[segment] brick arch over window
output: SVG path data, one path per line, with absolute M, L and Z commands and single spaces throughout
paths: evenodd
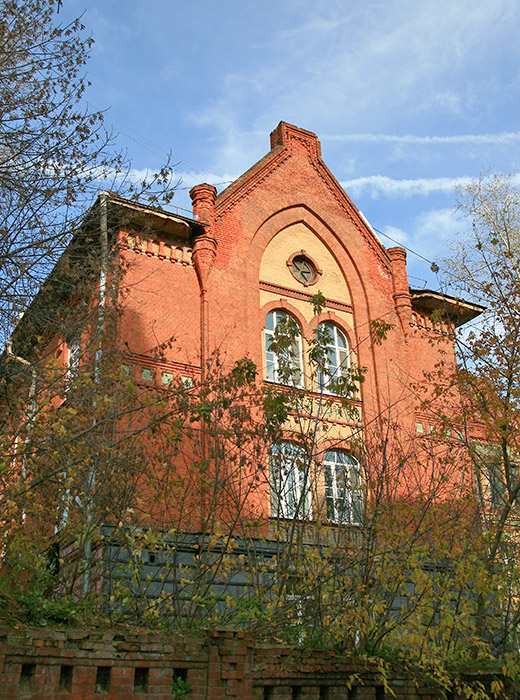
M 304 384 L 304 371 L 302 337 L 302 327 L 297 318 L 289 312 L 286 306 L 276 306 L 272 309 L 267 311 L 265 319 L 264 340 L 265 377 L 268 381 L 303 388 Z M 276 340 L 276 329 L 290 321 L 296 324 L 295 332 L 289 347 L 275 349 L 273 344 Z
M 356 262 L 354 254 L 340 237 L 318 216 L 303 205 L 296 205 L 279 211 L 268 217 L 255 232 L 251 241 L 247 255 L 249 280 L 258 282 L 261 262 L 264 252 L 271 240 L 284 229 L 296 223 L 303 223 L 323 243 L 334 259 L 342 272 L 353 303 L 355 324 L 359 325 L 368 324 L 368 319 L 377 315 L 370 313 L 370 301 L 365 282 Z M 391 274 L 389 265 L 387 274 Z M 294 249 L 298 248 L 297 241 Z
M 266 316 L 271 311 L 278 309 L 282 310 L 294 317 L 300 327 L 302 337 L 307 343 L 311 337 L 312 339 L 312 333 L 306 320 L 298 309 L 286 299 L 278 299 L 263 305 L 260 310 L 262 321 L 262 329 L 263 329 Z
M 318 445 L 318 449 L 315 455 L 315 459 L 318 464 L 322 463 L 325 453 L 330 450 L 336 449 L 348 452 L 353 452 L 353 444 L 351 438 L 334 439 L 332 438 L 326 437 L 321 439 Z
M 327 322 L 336 325 L 346 337 L 350 351 L 355 353 L 355 344 L 354 346 L 355 338 L 353 332 L 345 323 L 343 319 L 338 316 L 334 311 L 326 311 L 314 317 L 308 325 L 308 330 L 309 338 L 313 338 L 319 324 Z
M 286 228 L 298 223 L 304 224 L 326 248 L 338 267 L 350 294 L 354 319 L 354 331 L 349 334 L 351 347 L 357 348 L 357 361 L 360 366 L 367 368 L 367 377 L 361 388 L 362 398 L 365 393 L 375 398 L 374 410 L 380 414 L 386 405 L 382 388 L 385 384 L 379 380 L 379 368 L 384 367 L 385 357 L 378 367 L 377 354 L 382 352 L 367 340 L 370 321 L 394 311 L 390 257 L 381 246 L 378 256 L 361 237 L 355 222 L 349 218 L 334 218 L 334 222 L 327 222 L 302 203 L 284 208 L 266 217 L 251 235 L 250 242 L 243 256 L 250 301 L 257 299 L 261 265 L 264 252 L 271 241 Z M 259 337 L 266 316 L 252 303 L 250 307 L 251 315 L 248 320 L 251 335 Z M 379 293 L 374 297 L 374 284 Z M 295 239 L 295 250 L 300 247 Z M 385 307 L 379 308 L 382 301 Z

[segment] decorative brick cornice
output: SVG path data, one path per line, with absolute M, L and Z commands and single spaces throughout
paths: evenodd
M 215 208 L 217 212 L 227 211 L 237 205 L 240 201 L 246 197 L 268 177 L 287 160 L 291 157 L 291 152 L 282 147 L 269 153 L 265 156 L 235 181 L 218 196 Z
M 347 438 L 359 437 L 364 428 L 363 419 L 363 403 L 359 400 L 350 400 L 348 406 L 343 405 L 342 398 L 330 394 L 322 395 L 317 392 L 310 391 L 305 389 L 297 390 L 270 381 L 264 380 L 264 386 L 277 386 L 282 392 L 286 391 L 291 397 L 291 406 L 288 411 L 293 416 L 298 415 L 312 417 L 317 415 L 319 406 L 319 414 L 320 420 L 330 424 L 353 427 L 354 433 Z
M 129 234 L 119 244 L 122 249 L 130 250 L 139 255 L 145 255 L 148 257 L 153 257 L 172 263 L 178 263 L 184 266 L 193 266 L 192 257 L 192 248 L 184 245 L 180 245 L 147 235 Z
M 127 356 L 131 364 L 137 364 L 144 367 L 170 371 L 172 372 L 179 373 L 183 372 L 195 376 L 200 374 L 200 366 L 188 363 L 171 360 L 154 358 L 146 354 L 132 352 Z
M 455 329 L 452 323 L 446 319 L 440 319 L 435 322 L 432 321 L 430 316 L 413 311 L 410 317 L 409 326 L 414 327 L 424 332 L 438 335 L 453 339 L 455 336 Z
M 259 286 L 261 290 L 278 294 L 291 298 L 310 302 L 314 295 L 306 292 L 285 287 L 269 282 L 260 281 Z M 333 309 L 352 313 L 353 309 L 351 305 L 340 301 L 327 299 L 326 305 L 327 309 Z

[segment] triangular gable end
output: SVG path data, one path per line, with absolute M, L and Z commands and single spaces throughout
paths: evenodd
M 270 135 L 271 150 L 263 157 L 217 196 L 215 204 L 215 210 L 222 214 L 237 205 L 242 199 L 246 197 L 261 183 L 268 179 L 270 175 L 289 159 L 295 150 L 306 151 L 309 161 L 315 170 L 347 217 L 354 224 L 369 246 L 385 266 L 390 269 L 390 258 L 385 248 L 380 242 L 364 218 L 321 158 L 321 146 L 316 134 L 285 122 L 281 121 L 276 128 Z

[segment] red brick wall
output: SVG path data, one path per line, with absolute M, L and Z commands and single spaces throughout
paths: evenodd
M 262 377 L 264 347 L 262 334 L 267 306 L 297 305 L 298 293 L 314 292 L 329 280 L 340 278 L 336 289 L 327 291 L 329 301 L 351 310 L 337 312 L 340 325 L 348 320 L 350 345 L 359 366 L 366 369 L 365 381 L 360 386 L 359 406 L 366 429 L 362 435 L 370 451 L 371 442 L 380 447 L 379 417 L 400 427 L 394 442 L 398 448 L 413 455 L 417 416 L 425 395 L 418 395 L 414 382 L 424 389 L 424 372 L 432 371 L 440 360 L 454 367 L 453 341 L 448 336 L 414 324 L 403 248 L 386 249 L 381 245 L 321 159 L 319 141 L 314 134 L 283 123 L 272 134 L 272 151 L 215 198 L 214 187 L 201 185 L 193 188 L 194 210 L 207 225 L 204 265 L 198 261 L 196 251 L 201 241 L 201 231 L 180 240 L 156 231 L 140 239 L 121 236 L 123 257 L 128 268 L 120 339 L 143 364 L 155 346 L 173 339 L 154 375 L 159 383 L 163 371 L 178 374 L 181 363 L 191 375 L 200 370 L 202 354 L 219 349 L 221 360 L 228 364 L 247 355 L 255 362 Z M 305 228 L 323 251 L 317 263 L 324 266 L 324 276 L 311 290 L 295 283 L 288 289 L 284 280 L 266 298 L 264 285 L 273 279 L 260 279 L 266 250 L 282 233 L 299 224 Z M 403 462 L 412 473 L 399 484 L 401 497 L 418 497 L 424 487 L 429 494 L 432 472 L 406 458 Z M 392 326 L 380 345 L 370 342 L 371 322 L 380 320 Z M 300 301 L 308 313 L 301 331 L 305 340 L 313 339 L 316 322 L 309 303 Z M 286 242 L 291 250 L 284 250 L 282 264 L 303 246 L 297 233 Z M 335 439 L 350 440 L 351 429 L 336 429 Z M 456 486 L 461 472 L 457 467 L 449 477 Z M 267 494 L 264 511 L 269 511 Z
M 256 644 L 252 638 L 241 633 L 223 632 L 201 637 L 178 637 L 149 633 L 134 633 L 126 629 L 58 629 L 2 628 L 0 632 L 0 697 L 6 700 L 20 698 L 35 700 L 65 699 L 120 700 L 163 700 L 175 698 L 172 688 L 174 674 L 191 684 L 190 700 L 221 700 L 228 698 L 263 700 L 381 700 L 393 697 L 397 700 L 437 700 L 445 697 L 441 691 L 409 678 L 394 676 L 389 681 L 392 692 L 385 692 L 382 680 L 373 664 L 347 657 L 343 652 L 298 650 L 276 645 Z

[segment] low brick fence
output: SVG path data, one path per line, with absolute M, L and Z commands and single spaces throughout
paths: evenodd
M 351 659 L 339 652 L 302 650 L 276 645 L 259 644 L 243 633 L 220 632 L 204 637 L 177 637 L 151 633 L 133 633 L 127 629 L 21 628 L 0 628 L 0 698 L 7 700 L 91 699 L 96 700 L 220 700 L 235 698 L 243 700 L 381 700 L 435 700 L 447 697 L 439 690 L 419 684 L 410 678 L 391 677 L 391 692 L 386 691 L 376 667 L 359 659 Z

